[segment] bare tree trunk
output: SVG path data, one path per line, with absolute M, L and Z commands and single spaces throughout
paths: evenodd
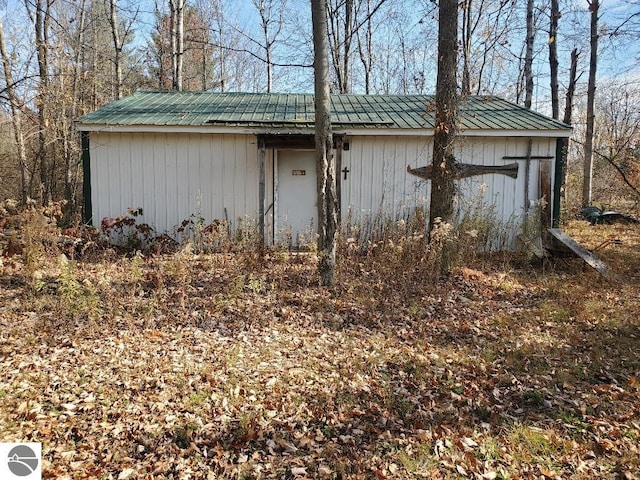
M 169 0 L 170 10 L 170 33 L 171 55 L 172 77 L 172 86 L 174 90 L 181 91 L 183 87 L 183 64 L 184 42 L 184 0 Z
M 552 117 L 555 119 L 559 119 L 559 97 L 558 74 L 558 62 L 557 43 L 558 21 L 560 17 L 559 4 L 559 0 L 551 0 L 550 23 L 549 39 L 548 43 L 549 47 L 550 84 L 551 91 L 552 111 Z
M 91 59 L 91 71 L 93 72 L 92 79 L 92 85 L 91 94 L 92 99 L 90 107 L 92 111 L 98 108 L 98 66 L 98 33 L 96 28 L 92 28 L 92 44 L 91 48 L 92 52 Z M 96 21 L 93 17 L 91 21 Z
M 579 53 L 577 49 L 573 49 L 571 53 L 571 62 L 569 79 L 569 83 L 566 94 L 564 115 L 563 122 L 567 124 L 572 124 L 572 119 L 573 99 L 577 81 L 577 66 Z M 568 179 L 568 170 L 567 166 L 568 152 L 568 141 L 565 141 L 565 144 L 563 148 L 563 156 L 562 160 L 563 164 L 563 181 L 562 185 L 563 189 L 563 194 L 565 205 L 568 203 L 568 190 L 566 186 Z
M 433 176 L 431 184 L 430 215 L 430 229 L 434 227 L 436 218 L 440 218 L 442 222 L 453 223 L 454 219 L 455 175 L 454 139 L 456 134 L 457 108 L 458 103 L 456 73 L 457 65 L 458 0 L 440 0 L 439 7 L 438 50 L 438 64 L 435 107 L 435 122 L 433 164 Z M 452 253 L 446 245 L 442 255 L 441 274 L 445 275 L 451 270 Z
M 326 0 L 311 0 L 313 31 L 314 54 L 315 104 L 315 135 L 317 186 L 318 224 L 318 272 L 322 286 L 332 286 L 335 281 L 336 249 L 336 238 L 338 225 L 335 168 L 332 150 L 332 134 L 330 118 L 330 101 L 327 26 Z
M 6 91 L 10 106 L 11 112 L 13 132 L 18 156 L 18 165 L 20 173 L 20 179 L 21 203 L 25 206 L 28 196 L 28 187 L 26 161 L 26 153 L 24 135 L 22 124 L 20 102 L 16 95 L 14 82 L 11 69 L 11 65 L 9 55 L 6 48 L 2 21 L 0 19 L 0 54 L 2 58 L 6 87 Z
M 342 69 L 343 73 L 342 84 L 339 89 L 343 93 L 350 93 L 350 62 L 351 46 L 353 35 L 353 27 L 352 20 L 354 12 L 354 0 L 345 0 L 345 17 L 344 26 L 345 32 L 344 45 L 343 62 Z
M 225 32 L 226 20 L 224 17 L 225 14 L 222 6 L 219 2 L 215 2 L 215 19 L 218 37 L 218 43 L 221 47 L 217 49 L 219 56 L 219 74 L 220 78 L 219 83 L 221 92 L 224 92 L 226 88 L 226 78 L 227 72 L 226 68 L 227 54 L 227 50 L 223 47 L 226 45 L 224 40 L 226 31 Z
M 336 2 L 327 9 L 329 19 L 328 24 L 328 30 L 331 41 L 331 56 L 339 93 L 349 93 L 350 89 L 350 68 L 351 45 L 354 32 L 354 0 L 342 0 Z M 341 11 L 344 16 L 341 16 Z
M 266 50 L 267 75 L 267 93 L 271 93 L 273 89 L 273 67 L 272 60 L 271 56 L 272 54 L 270 46 Z
M 169 20 L 170 24 L 170 39 L 171 61 L 171 76 L 172 88 L 176 90 L 176 82 L 177 60 L 177 29 L 176 0 L 169 0 L 170 12 Z
M 72 135 L 72 131 L 68 131 L 65 137 L 65 150 L 66 154 L 65 161 L 65 198 L 67 201 L 67 209 L 69 220 L 73 220 L 78 206 L 77 201 L 78 169 L 79 155 L 77 155 L 77 139 Z M 78 27 L 74 45 L 75 53 L 72 69 L 72 85 L 70 98 L 71 102 L 70 116 L 73 120 L 79 116 L 80 88 L 79 89 L 81 66 L 81 61 L 84 49 L 86 21 L 86 0 L 81 0 L 79 7 L 77 23 Z
M 565 103 L 565 108 L 564 113 L 563 122 L 567 124 L 572 124 L 572 119 L 573 99 L 575 92 L 577 80 L 577 68 L 579 53 L 577 49 L 573 49 L 571 53 L 571 62 L 569 79 L 569 83 L 566 94 Z
M 587 96 L 587 115 L 584 151 L 583 176 L 583 184 L 582 205 L 587 206 L 591 204 L 592 196 L 593 154 L 593 143 L 595 116 L 594 108 L 596 89 L 597 58 L 598 40 L 598 26 L 599 0 L 593 0 L 589 2 L 589 8 L 591 12 L 590 45 L 590 55 L 589 74 Z
M 533 91 L 534 87 L 532 67 L 533 61 L 533 55 L 535 35 L 533 10 L 534 4 L 534 0 L 527 0 L 526 21 L 526 48 L 524 69 L 525 83 L 525 97 L 524 106 L 529 109 L 531 108 L 532 104 Z
M 368 20 L 364 34 L 360 35 L 360 28 L 357 32 L 359 56 L 363 66 L 364 74 L 365 94 L 371 94 L 371 79 L 373 67 L 373 39 L 372 22 Z M 367 18 L 371 18 L 371 0 L 366 0 L 366 10 Z
M 281 32 L 284 25 L 284 20 L 283 16 L 286 0 L 281 0 L 277 3 L 273 0 L 253 0 L 254 5 L 259 13 L 261 21 L 261 25 L 264 41 L 265 58 L 267 69 L 267 93 L 273 92 L 273 46 L 277 38 Z M 275 28 L 270 28 L 275 22 Z
M 184 0 L 177 0 L 178 9 L 177 14 L 177 41 L 176 64 L 176 72 L 175 89 L 179 91 L 183 90 L 183 74 L 184 44 Z
M 120 39 L 120 35 L 117 11 L 117 0 L 109 0 L 109 20 L 114 50 L 114 84 L 113 91 L 115 99 L 120 99 L 122 96 L 121 85 L 122 87 L 122 63 L 121 59 L 122 53 L 122 44 Z
M 342 91 L 342 86 L 344 83 L 343 77 L 344 73 L 342 69 L 343 65 L 342 56 L 344 41 L 342 34 L 340 19 L 340 5 L 336 1 L 335 8 L 331 1 L 330 1 L 327 7 L 328 11 L 328 36 L 330 37 L 332 65 L 336 78 L 338 89 L 340 93 L 347 93 Z
M 51 19 L 50 14 L 50 9 L 55 0 L 36 0 L 33 6 L 35 11 L 33 17 L 39 81 L 36 104 L 38 112 L 38 150 L 36 155 L 40 177 L 40 200 L 43 205 L 48 203 L 52 198 L 52 188 L 53 180 L 50 176 L 50 168 L 46 149 L 48 137 L 47 132 L 48 128 L 49 76 L 49 42 L 48 38 Z M 25 4 L 31 12 L 31 3 L 27 0 Z
M 473 0 L 468 0 L 463 2 L 462 11 L 462 54 L 463 58 L 462 79 L 462 95 L 471 95 L 471 83 L 470 64 L 472 35 L 473 31 L 472 26 L 472 14 Z

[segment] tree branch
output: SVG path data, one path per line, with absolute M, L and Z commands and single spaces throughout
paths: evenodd
M 615 159 L 617 155 L 610 157 L 601 153 L 594 149 L 592 153 L 596 154 L 599 158 L 603 159 L 613 167 L 618 173 L 624 182 L 632 191 L 640 199 L 640 189 L 631 183 L 623 169 L 619 165 L 615 163 Z M 583 143 L 575 140 L 571 140 L 579 145 L 584 146 Z

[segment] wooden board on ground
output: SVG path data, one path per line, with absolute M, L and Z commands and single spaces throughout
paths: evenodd
M 572 238 L 560 229 L 556 228 L 549 228 L 548 231 L 553 237 L 563 245 L 567 247 L 587 264 L 604 276 L 611 279 L 611 275 L 606 264 L 599 259 L 591 252 L 587 250 L 579 244 Z

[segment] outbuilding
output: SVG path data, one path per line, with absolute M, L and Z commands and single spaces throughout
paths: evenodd
M 105 217 L 117 217 L 131 208 L 142 210 L 141 220 L 157 230 L 174 236 L 181 223 L 195 215 L 207 222 L 227 221 L 231 229 L 246 221 L 254 221 L 269 243 L 288 241 L 298 245 L 314 236 L 316 213 L 316 179 L 314 157 L 314 97 L 309 94 L 275 94 L 141 91 L 106 106 L 80 119 L 77 125 L 82 134 L 86 222 L 97 224 Z M 337 187 L 342 220 L 353 223 L 408 219 L 417 208 L 429 209 L 429 169 L 432 159 L 434 124 L 434 98 L 422 95 L 365 95 L 341 94 L 332 96 L 332 122 L 337 170 Z M 494 96 L 471 96 L 461 99 L 456 154 L 459 165 L 458 202 L 460 213 L 481 205 L 491 209 L 496 220 L 512 226 L 515 234 L 537 200 L 544 197 L 543 224 L 558 222 L 560 181 L 559 166 L 563 141 L 572 133 L 568 125 Z

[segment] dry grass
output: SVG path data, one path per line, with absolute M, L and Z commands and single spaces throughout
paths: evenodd
M 103 249 L 72 263 L 51 252 L 5 258 L 0 267 L 0 439 L 43 442 L 44 478 L 501 478 L 638 478 L 640 467 L 640 339 L 639 230 L 635 227 L 592 227 L 576 222 L 566 230 L 592 249 L 613 234 L 623 245 L 606 244 L 597 252 L 625 281 L 611 285 L 573 260 L 539 268 L 519 269 L 489 262 L 460 268 L 448 281 L 435 282 L 424 257 L 410 240 L 342 256 L 339 285 L 331 291 L 317 286 L 313 254 L 271 253 L 264 258 L 246 253 L 199 255 L 186 251 L 171 255 L 125 257 Z M 25 259 L 36 264 L 25 271 Z

